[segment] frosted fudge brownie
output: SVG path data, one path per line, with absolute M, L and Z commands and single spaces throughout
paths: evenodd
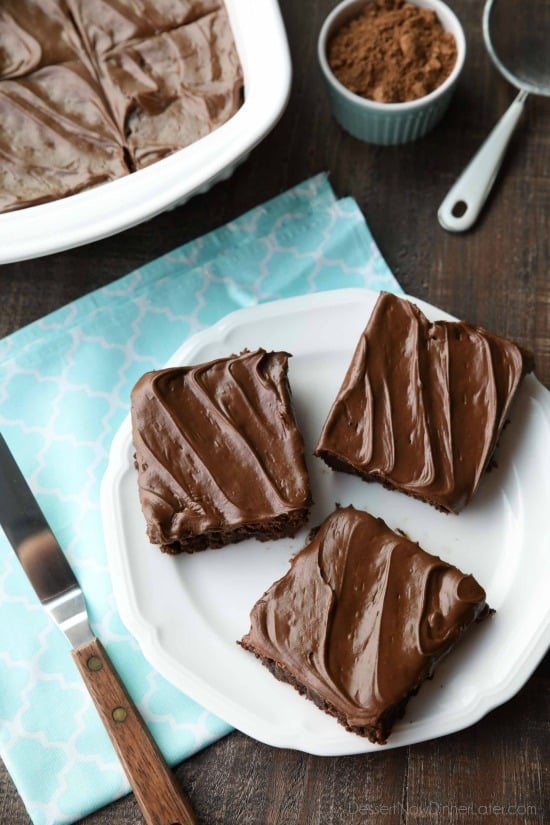
M 115 3 L 84 0 L 67 0 L 110 105 L 114 120 L 123 140 L 133 169 L 140 169 L 201 138 L 231 118 L 242 104 L 243 75 L 230 24 L 223 0 L 119 0 Z
M 0 212 L 26 207 L 76 193 L 80 190 L 127 175 L 128 169 L 119 133 L 112 120 L 108 103 L 87 59 L 74 26 L 63 12 L 62 3 L 53 1 L 8 0 L 0 6 L 0 154 Z
M 348 507 L 333 512 L 323 523 L 310 543 L 292 559 L 288 572 L 273 584 L 252 608 L 250 631 L 238 643 L 256 655 L 275 677 L 290 684 L 351 731 L 379 744 L 386 742 L 395 720 L 403 715 L 408 700 L 433 673 L 435 667 L 473 623 L 485 617 L 489 611 L 484 590 L 472 576 L 430 554 L 368 513 Z
M 366 327 L 360 338 L 346 375 L 322 430 L 315 453 L 334 469 L 356 474 L 367 480 L 374 480 L 428 502 L 443 511 L 459 512 L 473 496 L 490 461 L 507 418 L 511 403 L 525 374 L 533 369 L 533 355 L 509 340 L 463 322 L 430 322 L 412 302 L 387 293 L 381 293 Z
M 132 173 L 194 142 L 231 118 L 243 102 L 243 74 L 224 0 L 3 0 L 0 4 L 0 156 L 0 213 L 59 199 Z
M 242 73 L 225 10 L 218 10 L 171 31 L 118 46 L 105 55 L 98 57 L 99 73 L 118 127 L 122 135 L 135 169 L 140 169 L 200 139 L 230 119 L 242 104 Z
M 307 519 L 311 500 L 302 438 L 293 413 L 288 378 L 288 353 L 259 349 L 193 366 L 172 368 L 146 373 L 132 391 L 132 423 L 140 499 L 150 541 L 168 553 L 191 552 L 251 538 L 266 540 L 294 535 Z

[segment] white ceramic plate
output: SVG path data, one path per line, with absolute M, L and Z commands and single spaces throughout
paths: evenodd
M 353 289 L 289 299 L 238 311 L 188 341 L 171 359 L 170 365 L 199 362 L 248 348 L 284 349 L 292 353 L 289 372 L 297 418 L 304 435 L 315 502 L 310 522 L 313 526 L 333 510 L 336 502 L 354 505 L 384 518 L 391 527 L 402 529 L 427 550 L 477 576 L 497 614 L 470 633 L 409 704 L 404 719 L 397 723 L 386 747 L 406 745 L 461 730 L 510 697 L 523 685 L 548 648 L 550 633 L 548 504 L 550 500 L 550 393 L 532 376 L 528 376 L 521 388 L 498 455 L 498 467 L 485 477 L 476 498 L 459 516 L 447 515 L 404 495 L 328 469 L 312 452 L 323 422 L 378 293 Z M 252 655 L 235 644 L 249 628 L 249 609 L 272 582 L 287 570 L 289 557 L 303 545 L 306 529 L 294 540 L 262 543 L 250 541 L 222 549 L 171 557 L 148 544 L 138 500 L 130 425 L 127 419 L 114 439 L 110 461 L 102 489 L 102 511 L 115 595 L 122 618 L 152 665 L 181 690 L 243 732 L 266 743 L 322 755 L 352 754 L 381 748 L 349 732 L 287 685 L 278 682 Z M 450 316 L 414 300 L 431 320 Z
M 208 190 L 215 182 L 227 178 L 276 124 L 287 103 L 291 80 L 291 63 L 286 35 L 277 0 L 225 0 L 244 75 L 245 101 L 237 113 L 227 122 L 205 137 L 144 169 L 102 185 L 50 203 L 42 204 L 0 215 L 0 264 L 33 258 L 85 244 L 122 231 L 186 201 L 193 195 Z

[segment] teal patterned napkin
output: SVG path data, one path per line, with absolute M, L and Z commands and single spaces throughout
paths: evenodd
M 102 536 L 99 491 L 113 435 L 128 412 L 130 388 L 144 371 L 160 367 L 187 337 L 235 309 L 278 298 L 349 286 L 401 291 L 372 239 L 356 203 L 350 198 L 336 199 L 325 175 L 319 175 L 206 236 L 185 245 L 113 283 L 86 296 L 0 341 L 0 428 L 33 488 L 83 588 L 93 625 L 169 763 L 174 765 L 228 732 L 229 726 L 184 696 L 150 667 L 117 615 Z M 107 736 L 75 668 L 65 638 L 43 611 L 2 533 L 0 545 L 0 751 L 35 825 L 72 822 L 128 792 L 129 788 Z

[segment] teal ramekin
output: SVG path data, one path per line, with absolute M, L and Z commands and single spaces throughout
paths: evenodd
M 404 103 L 381 103 L 364 98 L 348 90 L 335 76 L 330 68 L 327 57 L 327 45 L 334 33 L 345 23 L 359 13 L 369 0 L 343 0 L 330 13 L 322 26 L 318 40 L 318 57 L 333 115 L 342 128 L 355 137 L 372 144 L 385 145 L 403 144 L 418 139 L 426 134 L 440 121 L 448 107 L 464 65 L 466 53 L 466 43 L 462 25 L 452 10 L 440 0 L 408 0 L 415 5 L 435 11 L 444 29 L 454 35 L 457 47 L 457 60 L 451 73 L 439 87 L 424 97 Z

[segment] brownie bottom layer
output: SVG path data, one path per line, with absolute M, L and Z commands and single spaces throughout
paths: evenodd
M 161 551 L 173 555 L 184 553 L 192 553 L 210 548 L 218 548 L 249 539 L 254 539 L 262 541 L 276 540 L 287 537 L 293 537 L 299 529 L 306 524 L 309 514 L 309 509 L 301 509 L 288 514 L 284 514 L 267 521 L 245 524 L 232 528 L 218 529 L 204 532 L 199 535 L 185 536 L 174 542 L 160 545 Z
M 251 646 L 241 640 L 237 643 L 245 649 L 254 654 L 275 678 L 292 686 L 301 694 L 313 702 L 319 709 L 332 716 L 347 730 L 358 735 L 369 739 L 372 743 L 381 745 L 385 744 L 395 722 L 404 715 L 408 700 L 418 692 L 419 686 L 408 694 L 401 702 L 386 709 L 372 725 L 355 725 L 349 721 L 346 715 L 331 703 L 326 701 L 310 688 L 306 686 L 297 679 L 282 665 L 270 658 L 260 654 Z
M 394 484 L 378 473 L 370 473 L 362 472 L 351 464 L 344 461 L 325 450 L 320 450 L 315 454 L 321 459 L 332 469 L 338 472 L 342 472 L 359 477 L 364 481 L 369 483 L 372 482 L 380 484 L 389 490 L 397 491 L 412 498 L 419 500 L 432 506 L 441 512 L 448 514 L 454 511 L 450 508 L 446 507 L 440 503 L 419 494 L 413 493 L 398 485 Z

